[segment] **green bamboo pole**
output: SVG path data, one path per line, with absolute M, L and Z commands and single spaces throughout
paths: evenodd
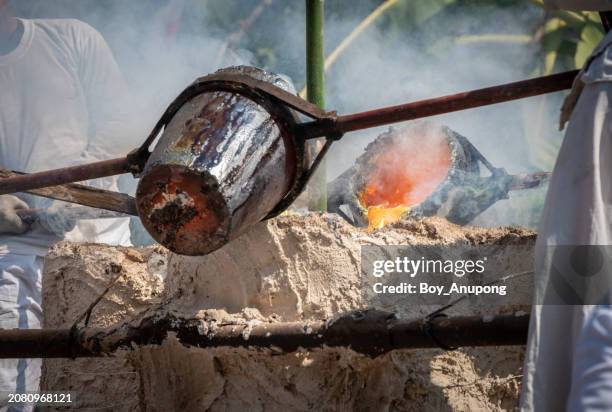
M 325 107 L 324 94 L 324 43 L 323 39 L 324 25 L 324 0 L 306 0 L 306 58 L 307 78 L 306 82 L 307 92 L 307 100 L 321 108 Z M 311 181 L 311 189 L 312 197 L 309 202 L 311 210 L 327 211 L 327 198 L 326 165 L 324 160 L 320 165 L 316 173 Z M 311 146 L 311 153 L 316 152 L 316 148 Z M 317 144 L 316 141 L 313 146 Z

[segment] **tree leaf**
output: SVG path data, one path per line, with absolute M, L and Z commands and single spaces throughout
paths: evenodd
M 595 48 L 596 46 L 601 40 L 604 36 L 604 33 L 600 26 L 593 23 L 588 23 L 583 29 L 581 35 L 581 40 L 585 42 Z
M 557 11 L 553 14 L 560 18 L 568 24 L 568 25 L 578 27 L 582 26 L 586 20 L 586 16 L 580 13 L 564 11 Z
M 576 69 L 582 67 L 587 59 L 589 57 L 593 50 L 601 40 L 603 36 L 603 34 L 594 24 L 590 23 L 583 28 L 581 35 L 581 41 L 577 44 L 576 49 L 576 53 L 574 57 L 575 65 Z
M 571 30 L 562 27 L 557 29 L 547 32 L 543 34 L 541 40 L 541 44 L 542 50 L 546 52 L 557 51 L 561 45 L 563 41 L 566 41 L 571 34 Z

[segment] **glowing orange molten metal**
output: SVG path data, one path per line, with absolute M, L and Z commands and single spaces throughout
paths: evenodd
M 402 214 L 410 208 L 422 202 L 432 193 L 448 174 L 451 158 L 451 154 L 445 134 L 439 132 L 427 132 L 404 136 L 398 136 L 386 146 L 385 150 L 374 156 L 369 162 L 370 170 L 365 188 L 360 195 L 361 202 L 368 210 L 369 229 L 376 229 L 400 219 Z

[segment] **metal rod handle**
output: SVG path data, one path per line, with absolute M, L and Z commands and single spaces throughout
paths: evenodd
M 111 176 L 130 172 L 131 163 L 127 157 L 120 158 L 92 163 L 23 175 L 0 179 L 0 195 L 8 194 L 70 183 Z
M 578 71 L 575 70 L 552 75 L 468 91 L 460 93 L 362 112 L 339 116 L 334 123 L 327 122 L 313 121 L 300 125 L 301 132 L 309 138 L 324 136 L 334 132 L 343 133 L 421 118 L 520 99 L 559 91 L 571 88 Z

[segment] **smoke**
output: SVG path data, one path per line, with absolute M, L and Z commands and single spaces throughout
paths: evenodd
M 538 8 L 525 4 L 516 8 L 494 11 L 485 18 L 483 8 L 473 7 L 467 11 L 431 17 L 429 24 L 419 26 L 418 38 L 403 37 L 391 38 L 384 23 L 369 27 L 334 65 L 327 76 L 329 108 L 338 108 L 340 113 L 347 113 L 449 94 L 519 80 L 534 76 L 534 61 L 538 58 L 539 46 L 526 41 L 540 21 Z M 504 168 L 510 173 L 521 173 L 552 170 L 554 155 L 543 161 L 537 154 L 541 147 L 556 146 L 563 136 L 554 128 L 561 95 L 549 97 L 538 97 L 460 112 L 436 117 L 436 121 L 444 124 L 468 138 L 494 166 Z M 517 225 L 535 227 L 539 218 L 546 188 L 511 193 L 511 199 L 499 201 L 473 223 L 486 226 Z M 328 171 L 330 179 L 337 176 L 350 165 L 368 143 L 386 129 L 380 128 L 348 135 L 333 148 L 329 156 Z M 327 22 L 327 33 L 356 26 L 357 21 L 349 22 L 337 16 L 335 21 Z M 495 35 L 490 42 L 482 33 Z
M 33 0 L 26 2 L 14 2 L 13 6 L 18 16 L 30 18 L 74 18 L 84 21 L 100 31 L 113 53 L 128 83 L 131 100 L 129 107 L 124 106 L 120 109 L 130 111 L 130 132 L 135 135 L 129 137 L 132 148 L 140 145 L 168 105 L 187 85 L 197 78 L 225 66 L 251 63 L 249 52 L 243 50 L 227 52 L 221 61 L 215 62 L 215 56 L 225 40 L 226 33 L 209 34 L 206 29 L 196 30 L 191 20 L 206 20 L 206 3 L 182 0 L 128 1 L 51 0 L 43 2 Z M 117 90 L 117 94 L 124 94 L 125 90 Z
M 208 26 L 202 22 L 222 21 L 222 14 L 214 14 L 219 8 L 243 20 L 260 0 L 242 1 L 226 6 L 218 2 L 200 2 L 185 0 L 126 1 L 55 0 L 33 1 L 12 3 L 24 17 L 74 17 L 90 23 L 104 35 L 125 74 L 135 99 L 129 143 L 134 148 L 142 142 L 167 105 L 191 81 L 220 67 L 237 64 L 253 64 L 290 76 L 298 90 L 303 86 L 305 73 L 305 23 L 303 2 L 272 2 L 243 37 L 237 51 L 229 52 L 221 63 L 214 60 L 228 35 L 240 27 L 236 19 Z M 415 30 L 398 33 L 388 30 L 396 14 L 404 14 L 428 3 L 423 0 L 403 0 L 404 7 L 388 10 L 379 22 L 368 27 L 340 57 L 326 75 L 326 107 L 348 113 L 522 79 L 533 75 L 533 62 L 538 52 L 538 46 L 524 41 L 538 23 L 539 11 L 528 2 L 499 9 L 474 4 L 445 13 L 436 10 L 432 15 L 414 17 Z M 534 119 L 552 119 L 556 114 L 557 101 L 533 98 L 525 100 L 441 116 L 435 119 L 469 138 L 494 165 L 513 173 L 551 169 L 552 161 L 540 161 L 531 150 L 549 143 L 556 144 L 562 137 L 546 122 L 533 133 Z M 367 0 L 357 2 L 336 0 L 325 4 L 328 12 L 325 26 L 326 54 L 330 52 L 380 2 Z M 327 161 L 328 180 L 333 179 L 350 166 L 369 142 L 387 128 L 379 128 L 349 134 L 332 148 Z M 539 212 L 538 207 L 519 205 L 512 201 L 499 202 L 490 212 L 485 224 L 531 224 Z M 509 39 L 485 40 L 477 38 L 481 33 L 509 35 Z M 513 210 L 514 220 L 508 220 L 508 210 Z
M 193 9 L 195 2 L 181 0 L 159 1 L 71 1 L 65 0 L 43 1 L 32 0 L 27 2 L 11 2 L 17 17 L 32 18 L 75 18 L 88 23 L 103 34 L 127 82 L 116 81 L 112 84 L 104 83 L 104 90 L 96 90 L 96 98 L 90 98 L 93 93 L 87 88 L 87 108 L 77 124 L 89 124 L 89 130 L 67 127 L 67 142 L 72 146 L 63 148 L 50 145 L 23 149 L 33 151 L 47 151 L 47 156 L 38 156 L 37 160 L 26 165 L 18 161 L 3 166 L 24 171 L 36 171 L 122 156 L 141 145 L 165 109 L 178 93 L 196 78 L 216 69 L 212 57 L 225 39 L 207 34 L 198 35 L 180 26 L 190 11 L 205 12 L 204 8 Z M 116 223 L 105 220 L 95 221 L 81 219 L 71 240 L 103 241 L 104 234 Z M 136 181 L 127 174 L 118 179 L 114 178 L 97 179 L 86 183 L 102 188 L 134 193 Z M 69 227 L 70 219 L 64 213 L 50 213 L 40 217 L 40 224 L 49 219 L 63 227 Z M 225 65 L 249 62 L 246 54 L 228 53 L 218 65 Z M 45 210 L 51 205 L 45 198 L 28 197 L 30 207 Z M 137 234 L 136 244 L 149 243 L 141 227 L 132 219 L 132 228 Z M 107 60 L 89 62 L 102 65 L 99 69 L 91 68 L 91 72 L 106 73 Z M 54 95 L 54 91 L 41 88 L 37 91 L 49 99 Z M 90 145 L 85 151 L 87 158 L 78 156 L 78 152 L 86 147 L 89 136 Z M 56 116 L 59 123 L 72 120 Z M 95 134 L 96 147 L 90 144 Z M 72 154 L 67 157 L 62 151 Z
M 428 121 L 415 121 L 410 126 L 399 129 L 395 129 L 393 133 L 385 134 L 385 138 L 377 139 L 377 145 L 370 146 L 368 157 L 364 160 L 370 162 L 375 169 L 362 172 L 368 173 L 365 191 L 361 195 L 365 206 L 395 206 L 399 205 L 414 206 L 424 201 L 446 177 L 451 163 L 451 156 L 446 135 L 440 126 Z M 384 147 L 378 148 L 378 144 Z
M 451 15 L 447 20 L 437 21 L 434 28 L 423 27 L 425 37 L 445 39 L 446 44 L 438 46 L 441 50 L 433 55 L 434 44 L 418 47 L 406 39 L 388 40 L 379 26 L 372 27 L 348 50 L 329 74 L 328 83 L 333 91 L 330 101 L 343 112 L 351 112 L 449 94 L 521 79 L 530 76 L 529 67 L 534 58 L 533 46 L 526 44 L 467 43 L 462 45 L 456 40 L 473 32 L 461 27 L 471 27 L 470 21 L 482 19 L 477 14 Z M 437 120 L 466 136 L 496 165 L 517 172 L 534 166 L 530 163 L 524 128 L 523 112 L 529 112 L 539 102 L 535 99 L 497 105 L 437 117 Z M 489 22 L 480 21 L 479 32 L 490 33 L 528 33 L 531 28 L 512 16 L 506 16 L 505 26 L 500 26 L 498 19 Z M 367 132 L 358 145 L 362 147 L 379 131 Z M 347 136 L 337 148 L 337 152 L 346 152 L 343 143 L 360 139 Z M 328 26 L 328 31 L 333 29 L 335 25 L 332 21 Z M 332 167 L 332 174 L 339 172 Z M 455 31 L 451 37 L 448 31 Z

